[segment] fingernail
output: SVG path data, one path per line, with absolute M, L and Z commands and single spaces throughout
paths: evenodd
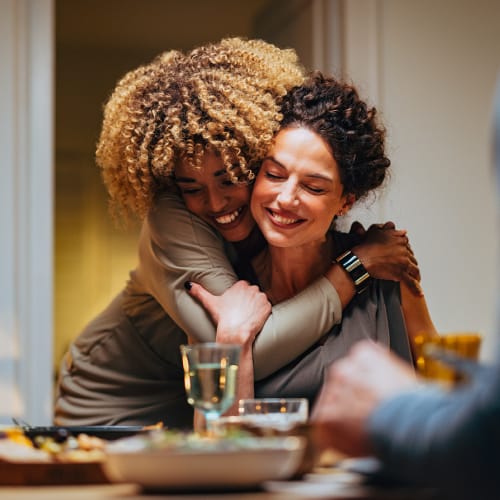
M 189 291 L 190 289 L 191 291 L 192 286 L 192 282 L 188 281 L 187 281 L 185 282 L 184 283 L 184 288 Z

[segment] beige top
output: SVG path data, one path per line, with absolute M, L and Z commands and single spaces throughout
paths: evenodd
M 230 263 L 223 240 L 216 231 L 188 211 L 179 197 L 168 193 L 159 200 L 155 209 L 144 222 L 139 241 L 139 263 L 125 288 L 100 315 L 91 321 L 71 346 L 62 363 L 55 408 L 55 422 L 62 425 L 149 424 L 162 420 L 167 426 L 186 427 L 191 425 L 191 410 L 185 400 L 179 345 L 187 341 L 185 333 L 202 342 L 215 339 L 215 327 L 205 311 L 184 289 L 184 282 L 189 280 L 200 283 L 215 294 L 220 294 L 238 279 Z M 326 278 L 322 278 L 293 298 L 274 307 L 271 314 L 254 344 L 255 379 L 264 378 L 300 355 L 341 319 L 341 306 L 338 294 Z

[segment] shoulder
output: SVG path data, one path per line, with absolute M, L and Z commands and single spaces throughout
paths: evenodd
M 147 221 L 150 226 L 156 228 L 164 228 L 172 225 L 179 221 L 192 223 L 194 215 L 188 211 L 181 197 L 175 193 L 169 192 L 165 192 L 156 199 L 154 204 L 147 216 Z
M 223 244 L 223 240 L 219 233 L 208 224 L 187 209 L 182 199 L 178 194 L 171 192 L 165 192 L 158 197 L 153 207 L 146 217 L 145 224 L 152 239 L 162 246 L 170 243 L 181 242 L 187 243 L 192 242 L 201 246 L 215 246 L 219 247 Z
M 337 255 L 355 246 L 358 241 L 358 236 L 350 233 L 341 232 L 333 229 L 329 231 L 333 239 Z

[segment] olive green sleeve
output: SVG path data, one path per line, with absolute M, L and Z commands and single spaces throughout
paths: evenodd
M 215 339 L 215 328 L 207 313 L 184 289 L 184 282 L 191 281 L 199 283 L 212 293 L 219 295 L 235 283 L 238 279 L 225 252 L 223 240 L 215 230 L 187 210 L 179 197 L 168 193 L 160 199 L 155 209 L 145 221 L 141 235 L 139 249 L 140 261 L 137 272 L 139 279 L 161 305 L 167 314 L 191 337 L 199 341 L 209 341 Z M 272 312 L 254 343 L 255 378 L 259 380 L 272 373 L 294 359 L 312 345 L 336 323 L 340 321 L 342 315 L 340 300 L 334 288 L 326 278 L 321 278 L 296 296 L 273 307 Z

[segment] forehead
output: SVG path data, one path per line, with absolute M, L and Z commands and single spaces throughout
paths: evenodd
M 201 157 L 201 163 L 199 167 L 193 166 L 187 158 L 182 159 L 175 165 L 175 174 L 178 181 L 181 181 L 185 179 L 200 181 L 206 178 L 216 176 L 224 175 L 226 171 L 223 161 L 220 156 L 215 153 L 210 151 L 205 151 Z
M 338 166 L 331 149 L 328 143 L 317 133 L 303 126 L 286 128 L 280 131 L 276 136 L 271 149 L 271 155 L 281 164 L 287 168 L 295 168 L 332 169 L 338 172 Z

